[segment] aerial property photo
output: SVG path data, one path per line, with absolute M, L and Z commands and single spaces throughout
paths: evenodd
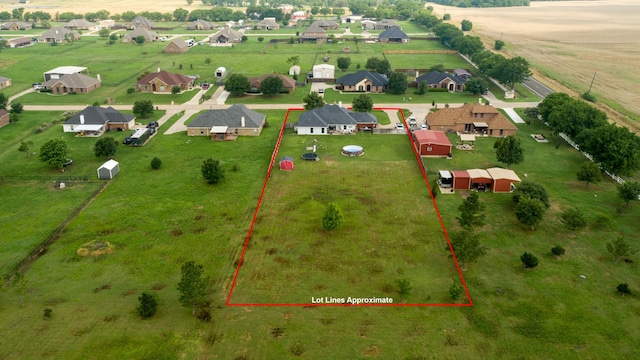
M 0 2 L 0 271 L 3 280 L 0 295 L 0 359 L 421 359 L 432 358 L 607 359 L 640 357 L 637 322 L 640 281 L 637 234 L 640 229 L 640 111 L 633 95 L 640 92 L 632 33 L 639 31 L 640 4 L 630 0 L 579 2 L 484 1 L 481 8 L 471 1 L 399 2 L 257 3 L 165 0 L 157 2 L 42 2 Z

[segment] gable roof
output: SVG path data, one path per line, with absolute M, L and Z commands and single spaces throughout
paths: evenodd
M 368 124 L 377 123 L 377 119 L 372 114 L 361 112 L 356 112 L 348 110 L 338 105 L 325 105 L 325 106 L 308 111 L 304 113 L 299 117 L 297 125 L 299 127 L 326 127 L 330 125 L 355 125 L 361 123 Z
M 0 27 L 0 29 L 6 30 L 14 28 L 22 30 L 28 29 L 32 29 L 33 23 L 29 22 L 17 21 L 11 21 L 13 22 L 9 22 L 3 23 Z
M 79 33 L 75 31 L 68 29 L 64 27 L 59 26 L 57 27 L 53 27 L 44 32 L 38 39 L 44 41 L 48 39 L 55 39 L 55 41 L 60 41 L 65 40 L 65 35 L 70 34 L 75 38 L 79 38 Z
M 77 66 L 60 66 L 55 68 L 44 73 L 45 75 L 50 74 L 72 74 L 81 72 L 87 70 L 87 67 Z
M 1 118 L 10 114 L 9 113 L 8 111 L 4 109 L 0 109 L 0 118 Z
M 158 35 L 157 32 L 148 29 L 143 27 L 136 27 L 136 28 L 123 36 L 123 39 L 133 39 L 140 35 L 144 37 L 146 41 L 153 41 L 156 37 L 157 39 Z
M 263 125 L 266 115 L 257 112 L 249 109 L 243 104 L 235 104 L 224 110 L 209 110 L 197 116 L 187 127 L 190 128 L 201 128 L 203 127 L 210 128 L 214 126 L 225 126 L 233 128 L 241 128 L 241 120 L 243 116 L 245 120 L 245 124 L 244 128 L 259 128 Z
M 217 26 L 216 25 L 205 20 L 202 20 L 198 19 L 188 24 L 186 28 L 190 30 L 199 29 L 213 29 Z
M 57 79 L 51 79 L 43 83 L 43 87 L 50 87 L 60 82 L 65 86 L 69 88 L 88 88 L 97 84 L 101 83 L 101 81 L 97 79 L 88 76 L 80 73 L 75 73 L 71 74 L 66 74 L 61 77 Z
M 0 83 L 3 83 L 10 80 L 12 79 L 2 76 L 0 76 Z
M 181 50 L 185 50 L 189 48 L 189 46 L 183 38 L 179 37 L 174 39 L 165 47 L 165 51 L 169 48 L 174 47 Z
M 461 107 L 455 108 L 444 108 L 427 115 L 427 122 L 430 127 L 453 127 L 457 124 L 470 124 L 474 122 L 484 122 L 488 125 L 489 129 L 505 129 L 517 131 L 517 127 L 514 125 L 494 107 L 489 105 L 483 105 L 475 104 L 466 104 Z
M 210 37 L 210 40 L 214 40 L 219 38 L 220 37 L 224 37 L 230 40 L 231 41 L 241 41 L 243 35 L 239 32 L 234 30 L 229 27 L 225 27 Z
M 400 29 L 400 27 L 396 26 L 393 26 L 380 33 L 378 37 L 380 39 L 409 39 L 409 36 Z
M 513 170 L 500 168 L 488 168 L 487 171 L 494 180 L 498 180 L 503 179 L 518 182 L 522 181 L 521 180 Z
M 257 25 L 260 26 L 267 26 L 271 28 L 275 27 L 279 27 L 279 25 L 275 20 L 275 18 L 264 18 L 263 20 L 259 21 Z
M 336 80 L 336 83 L 349 86 L 353 86 L 359 83 L 364 79 L 368 79 L 375 86 L 386 86 L 388 82 L 387 77 L 379 73 L 375 73 L 365 70 L 361 70 L 355 73 L 344 75 Z
M 418 84 L 425 80 L 429 84 L 437 84 L 441 83 L 444 79 L 449 79 L 457 84 L 464 84 L 467 80 L 465 77 L 459 76 L 447 73 L 443 73 L 433 70 L 427 73 L 419 76 L 415 79 Z
M 331 20 L 326 20 L 323 19 L 315 21 L 312 25 L 320 26 L 319 27 L 324 29 L 331 28 L 335 28 L 340 26 L 340 24 L 335 21 Z
M 391 27 L 398 26 L 397 22 L 395 20 L 391 19 L 382 19 L 377 22 L 376 25 L 387 27 Z
M 131 21 L 130 26 L 133 27 L 144 27 L 150 29 L 154 27 L 154 25 L 150 20 L 145 17 L 141 16 L 137 16 Z
M 315 22 L 309 26 L 302 34 L 301 37 L 304 38 L 327 38 L 327 34 L 325 30 L 317 23 L 319 22 Z
M 179 74 L 170 73 L 164 70 L 148 74 L 139 80 L 135 85 L 146 85 L 156 78 L 168 85 L 168 86 L 172 86 L 191 83 L 193 79 L 187 76 Z
M 283 83 L 284 88 L 290 89 L 295 87 L 296 82 L 295 81 L 295 80 L 282 74 L 276 73 L 269 73 L 271 74 L 266 74 L 259 76 L 261 77 L 256 77 L 248 78 L 249 83 L 253 85 L 255 83 L 261 84 L 266 78 L 271 76 L 275 76 L 281 79 Z
M 124 114 L 120 112 L 112 107 L 103 108 L 98 106 L 89 106 L 63 123 L 69 125 L 80 125 L 80 115 L 84 115 L 84 125 L 103 125 L 107 123 L 127 123 L 135 119 L 135 116 L 131 114 Z
M 414 135 L 417 141 L 422 144 L 434 144 L 451 146 L 451 143 L 444 132 L 440 131 L 428 130 L 415 130 Z
M 91 22 L 84 19 L 72 19 L 64 26 L 67 27 L 71 27 L 78 28 L 87 29 L 91 28 L 95 26 L 95 24 Z

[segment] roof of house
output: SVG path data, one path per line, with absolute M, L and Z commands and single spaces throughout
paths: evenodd
M 453 81 L 457 84 L 464 84 L 467 80 L 466 78 L 452 74 L 446 73 L 442 73 L 436 70 L 432 70 L 425 74 L 421 75 L 416 78 L 416 83 L 420 83 L 425 80 L 428 84 L 437 84 L 441 83 L 444 79 L 449 79 Z
M 293 162 L 295 160 L 290 156 L 285 156 L 281 158 L 280 161 L 281 162 L 285 161 L 289 161 Z
M 235 104 L 224 110 L 209 110 L 197 116 L 187 127 L 190 128 L 211 128 L 215 126 L 227 126 L 233 128 L 241 128 L 242 119 L 244 116 L 245 122 L 244 128 L 260 128 L 265 120 L 266 115 L 260 113 L 249 109 L 243 104 Z
M 297 125 L 299 127 L 326 127 L 330 125 L 345 125 L 368 124 L 377 123 L 377 119 L 371 113 L 357 112 L 348 110 L 338 105 L 325 105 L 325 106 L 308 111 L 302 114 L 299 118 Z
M 309 26 L 301 35 L 302 38 L 326 38 L 327 34 L 325 30 L 317 23 L 319 22 L 315 22 Z
M 2 76 L 0 76 L 0 83 L 3 83 L 9 80 L 10 80 L 12 79 Z
M 388 82 L 388 78 L 380 73 L 376 73 L 365 70 L 361 70 L 355 73 L 345 75 L 337 79 L 335 83 L 344 85 L 351 86 L 355 85 L 361 82 L 362 80 L 367 79 L 372 82 L 373 86 L 386 86 Z
M 8 22 L 1 24 L 0 29 L 9 29 L 14 25 L 21 29 L 25 29 L 32 28 L 33 24 L 34 23 L 29 22 L 17 21 L 10 21 L 12 22 Z
M 72 74 L 66 74 L 58 79 L 51 79 L 43 83 L 43 87 L 50 87 L 60 82 L 68 88 L 88 88 L 102 82 L 99 80 L 80 73 L 74 73 Z
M 187 25 L 187 29 L 206 28 L 211 29 L 215 29 L 216 25 L 205 20 L 196 20 Z
M 316 65 L 313 66 L 313 70 L 320 69 L 326 69 L 335 70 L 335 65 L 323 63 Z
M 241 41 L 243 34 L 230 28 L 231 27 L 225 27 L 210 37 L 210 39 L 216 39 L 223 36 L 224 37 L 232 41 Z
M 380 39 L 409 39 L 409 36 L 404 32 L 397 26 L 392 26 L 378 35 L 379 40 Z
M 338 27 L 341 25 L 337 22 L 332 20 L 325 20 L 321 19 L 314 22 L 312 25 L 314 25 L 314 24 L 322 28 L 329 28 L 334 27 Z
M 257 25 L 259 26 L 278 27 L 279 27 L 279 25 L 275 20 L 274 18 L 264 18 L 263 20 L 259 21 Z
M 282 74 L 276 73 L 268 73 L 270 74 L 266 74 L 259 76 L 261 77 L 256 77 L 248 78 L 248 80 L 251 84 L 258 83 L 262 83 L 266 78 L 271 76 L 275 76 L 281 79 L 283 83 L 284 88 L 286 88 L 290 89 L 295 87 L 296 81 L 292 78 L 286 76 Z
M 487 169 L 487 171 L 494 180 L 498 180 L 503 179 L 518 182 L 522 181 L 521 180 L 513 170 L 500 168 L 491 168 Z
M 44 32 L 39 38 L 40 39 L 55 39 L 56 41 L 65 40 L 65 35 L 70 34 L 71 34 L 75 37 L 79 37 L 79 33 L 73 30 L 68 29 L 64 27 L 59 26 L 57 27 L 53 27 Z
M 484 169 L 470 169 L 466 171 L 471 179 L 484 178 L 492 179 L 492 178 L 488 171 Z
M 391 27 L 398 26 L 397 22 L 395 20 L 391 19 L 381 19 L 383 20 L 379 20 L 376 24 L 377 25 L 388 27 Z
M 169 46 L 173 44 L 174 45 L 180 49 L 190 48 L 189 47 L 189 46 L 183 38 L 179 37 L 174 39 L 165 47 L 165 49 L 169 47 Z
M 66 27 L 70 27 L 83 28 L 88 29 L 95 26 L 95 24 L 91 22 L 84 19 L 72 19 L 64 26 Z
M 451 146 L 451 143 L 444 132 L 440 131 L 428 130 L 417 130 L 413 132 L 416 139 L 419 143 L 433 144 Z
M 158 36 L 157 32 L 148 29 L 143 27 L 136 27 L 136 28 L 123 36 L 123 38 L 132 39 L 136 38 L 136 37 L 141 35 L 142 36 L 147 40 L 151 39 L 152 40 Z
M 112 159 L 110 159 L 102 165 L 101 165 L 99 169 L 103 169 L 113 170 L 119 163 L 116 161 Z
M 48 74 L 72 74 L 81 72 L 87 70 L 87 67 L 75 66 L 62 66 L 55 68 L 44 73 L 45 75 Z
M 162 70 L 161 71 L 148 74 L 139 80 L 135 85 L 145 85 L 149 83 L 156 78 L 163 82 L 169 86 L 179 85 L 184 84 L 190 83 L 194 80 L 187 76 L 179 74 L 170 73 L 166 71 Z
M 455 170 L 451 172 L 454 178 L 470 178 L 470 176 L 468 172 L 464 170 Z
M 471 75 L 466 69 L 462 69 L 458 68 L 453 70 L 454 75 L 459 76 L 471 76 Z
M 98 106 L 89 106 L 66 121 L 64 124 L 69 124 L 80 125 L 80 115 L 84 115 L 84 124 L 89 125 L 103 125 L 107 123 L 127 123 L 135 119 L 135 116 L 131 114 L 125 114 L 120 112 L 112 107 L 103 108 Z
M 9 115 L 9 112 L 8 111 L 4 109 L 0 109 L 0 118 L 5 116 Z
M 444 108 L 427 115 L 427 122 L 430 127 L 447 126 L 453 126 L 457 124 L 469 124 L 480 121 L 485 122 L 490 129 L 504 129 L 517 130 L 517 127 L 514 125 L 494 107 L 489 105 L 483 105 L 475 104 L 466 104 L 461 107 L 455 108 Z M 485 114 L 481 116 L 474 117 L 474 114 Z
M 149 29 L 154 27 L 154 25 L 150 20 L 145 17 L 141 16 L 136 16 L 131 22 L 131 26 L 134 27 L 145 27 L 149 28 Z
M 33 42 L 32 37 L 19 37 L 17 38 L 8 39 L 7 42 L 7 43 L 12 44 L 10 43 L 16 44 L 20 44 L 29 43 Z

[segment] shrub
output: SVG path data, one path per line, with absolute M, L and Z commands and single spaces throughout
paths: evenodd
M 162 165 L 162 161 L 158 157 L 154 157 L 151 162 L 150 164 L 152 169 L 156 170 L 160 169 Z
M 596 102 L 596 97 L 588 92 L 584 92 L 586 93 L 581 94 L 581 97 L 585 100 L 589 101 L 590 102 Z
M 622 296 L 626 295 L 630 295 L 631 293 L 629 286 L 627 283 L 622 283 L 617 286 L 618 293 L 619 291 L 622 295 Z
M 452 284 L 448 291 L 449 295 L 453 301 L 458 301 L 463 293 L 464 293 L 464 289 L 463 286 L 453 283 L 455 284 Z
M 555 245 L 551 250 L 552 254 L 557 255 L 555 256 L 560 256 L 565 254 L 565 250 L 562 246 L 558 245 Z
M 532 254 L 528 253 L 525 251 L 523 255 L 520 258 L 522 262 L 524 267 L 528 269 L 534 268 L 538 266 L 538 259 Z
M 127 94 L 129 95 L 134 93 L 135 92 L 135 88 L 128 88 L 127 90 Z
M 52 309 L 48 308 L 45 308 L 43 311 L 44 315 L 43 313 L 44 319 L 48 319 L 50 318 L 52 313 Z
M 505 43 L 504 41 L 500 40 L 496 40 L 494 46 L 495 50 L 500 50 L 504 47 Z
M 412 287 L 411 283 L 409 279 L 404 278 L 402 279 L 398 279 L 396 282 L 397 288 L 398 286 L 398 291 L 397 291 L 400 297 L 403 298 L 411 294 Z
M 144 292 L 138 298 L 140 304 L 137 309 L 138 313 L 142 319 L 150 318 L 150 317 L 154 316 L 157 310 L 157 306 L 158 304 L 156 295 L 152 293 Z
M 210 313 L 209 309 L 203 307 L 199 309 L 196 315 L 196 318 L 201 321 L 206 323 L 210 322 L 212 318 Z

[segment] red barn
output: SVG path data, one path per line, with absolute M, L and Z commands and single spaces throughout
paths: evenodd
M 466 171 L 451 171 L 453 178 L 453 189 L 456 190 L 469 190 L 471 186 L 471 179 L 468 172 Z
M 488 168 L 487 171 L 493 179 L 493 192 L 511 192 L 515 187 L 515 183 L 521 182 L 521 180 L 513 170 L 498 168 Z
M 491 189 L 493 184 L 493 179 L 487 170 L 481 169 L 471 169 L 466 171 L 469 175 L 471 184 L 471 188 L 480 191 L 485 191 Z
M 444 132 L 440 131 L 426 130 L 417 130 L 413 132 L 413 138 L 419 153 L 422 156 L 427 156 L 446 157 L 450 156 L 452 149 L 452 145 Z
M 286 156 L 281 159 L 280 160 L 279 164 L 280 168 L 280 170 L 289 171 L 293 170 L 294 168 L 294 162 L 292 157 Z

